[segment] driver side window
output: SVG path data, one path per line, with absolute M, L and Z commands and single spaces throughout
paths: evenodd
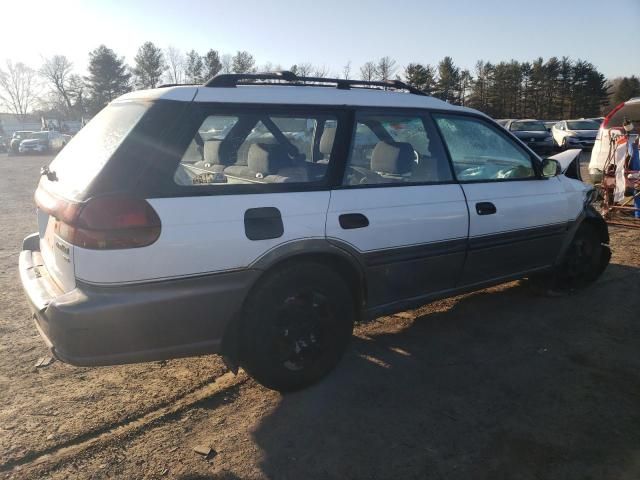
M 344 178 L 342 184 L 350 186 L 383 184 L 415 184 L 448 182 L 452 180 L 451 171 L 444 150 L 439 141 L 434 127 L 428 118 L 414 115 L 393 116 L 361 114 L 357 118 L 352 146 Z
M 483 121 L 474 118 L 448 115 L 434 115 L 435 120 L 441 132 L 450 154 L 456 176 L 459 181 L 491 181 L 502 180 L 531 179 L 536 177 L 531 157 L 513 141 Z

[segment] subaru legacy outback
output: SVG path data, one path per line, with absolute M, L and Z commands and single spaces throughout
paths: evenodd
M 355 321 L 413 308 L 429 301 L 525 277 L 554 289 L 579 289 L 596 279 L 610 261 L 607 226 L 590 205 L 594 192 L 580 181 L 568 177 L 559 160 L 538 158 L 525 144 L 483 114 L 429 97 L 400 82 L 372 82 L 298 77 L 288 71 L 272 74 L 218 75 L 202 86 L 171 86 L 126 94 L 103 109 L 43 170 L 36 194 L 38 232 L 25 239 L 19 262 L 21 279 L 40 334 L 59 360 L 76 365 L 106 365 L 219 353 L 232 368 L 242 367 L 264 386 L 284 391 L 298 389 L 318 381 L 336 366 L 348 345 Z

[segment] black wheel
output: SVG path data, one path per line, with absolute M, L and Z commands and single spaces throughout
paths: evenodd
M 336 366 L 346 349 L 352 334 L 355 315 L 354 301 L 349 288 L 343 278 L 327 266 L 312 262 L 288 264 L 267 276 L 254 290 L 245 308 L 240 333 L 240 351 L 241 365 L 254 379 L 266 387 L 280 391 L 294 391 L 313 384 L 325 376 Z
M 583 223 L 578 229 L 561 263 L 553 274 L 551 287 L 560 290 L 573 290 L 585 287 L 597 279 L 607 266 L 610 258 L 610 251 L 608 246 L 602 244 L 599 233 L 594 226 L 588 223 Z

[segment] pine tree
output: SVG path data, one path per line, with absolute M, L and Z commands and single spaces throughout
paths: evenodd
M 204 64 L 202 58 L 196 51 L 192 49 L 191 51 L 187 52 L 186 57 L 185 75 L 187 83 L 191 83 L 198 84 L 204 82 Z
M 222 69 L 222 65 L 219 54 L 216 50 L 210 49 L 207 53 L 204 58 L 205 78 L 209 79 L 217 75 Z
M 455 103 L 458 97 L 457 89 L 459 82 L 459 70 L 455 65 L 451 57 L 445 56 L 438 66 L 438 76 L 437 89 L 435 95 L 439 98 L 450 103 Z
M 411 63 L 406 66 L 404 74 L 405 81 L 410 85 L 430 95 L 433 93 L 436 85 L 435 72 L 435 68 L 430 65 L 424 65 L 417 63 Z
M 131 90 L 130 84 L 131 74 L 129 73 L 123 57 L 118 57 L 113 50 L 103 45 L 102 45 L 89 53 L 89 64 L 88 68 L 89 74 L 85 79 L 89 93 L 93 112 L 99 110 L 112 100 L 121 95 Z
M 232 67 L 234 73 L 250 73 L 254 71 L 255 61 L 253 57 L 249 52 L 245 51 L 238 51 L 232 60 Z
M 167 68 L 162 50 L 151 42 L 145 42 L 139 49 L 135 58 L 135 65 L 133 72 L 136 78 L 137 85 L 142 88 L 155 88 L 158 84 L 163 73 Z

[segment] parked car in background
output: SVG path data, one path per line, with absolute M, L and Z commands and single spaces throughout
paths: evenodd
M 554 148 L 554 143 L 552 137 L 545 127 L 544 122 L 534 119 L 526 119 L 522 120 L 506 120 L 504 127 L 521 140 L 530 148 L 537 153 L 544 155 L 551 153 Z
M 29 138 L 22 140 L 19 145 L 18 153 L 45 153 L 58 151 L 62 149 L 66 143 L 64 136 L 60 133 L 55 131 L 41 131 L 39 132 L 32 132 Z
M 268 74 L 218 75 L 203 86 L 181 86 L 131 92 L 105 107 L 42 172 L 35 196 L 39 231 L 25 239 L 19 261 L 20 276 L 40 333 L 57 358 L 76 365 L 107 365 L 222 352 L 230 367 L 241 366 L 267 388 L 293 391 L 318 381 L 335 367 L 347 347 L 355 321 L 414 308 L 433 300 L 527 276 L 549 288 L 572 289 L 586 286 L 600 275 L 610 259 L 607 225 L 590 204 L 594 189 L 562 173 L 576 152 L 563 152 L 562 159 L 542 159 L 492 120 L 477 111 L 445 103 L 395 80 L 391 86 L 411 93 L 382 91 L 378 82 L 321 79 L 325 87 L 304 84 L 310 79 L 285 72 Z M 264 84 L 265 77 L 281 83 Z
M 13 133 L 13 134 L 9 143 L 8 150 L 8 155 L 15 155 L 19 153 L 19 147 L 22 141 L 31 137 L 34 132 L 30 131 L 17 131 Z
M 602 179 L 602 171 L 608 155 L 610 147 L 610 139 L 613 131 L 623 132 L 623 123 L 626 118 L 634 124 L 634 133 L 640 133 L 640 97 L 636 97 L 620 104 L 613 109 L 604 119 L 598 131 L 592 151 L 589 167 L 589 171 L 592 183 L 599 183 Z
M 564 149 L 571 148 L 576 148 L 589 149 L 593 147 L 596 138 L 597 132 L 600 126 L 596 121 L 584 120 L 569 120 L 561 121 L 554 125 L 551 131 L 555 144 Z
M 552 127 L 560 121 L 556 120 L 548 120 L 543 122 L 547 131 L 551 132 Z
M 502 126 L 505 127 L 506 123 L 509 122 L 509 119 L 497 119 L 496 122 L 497 123 Z

